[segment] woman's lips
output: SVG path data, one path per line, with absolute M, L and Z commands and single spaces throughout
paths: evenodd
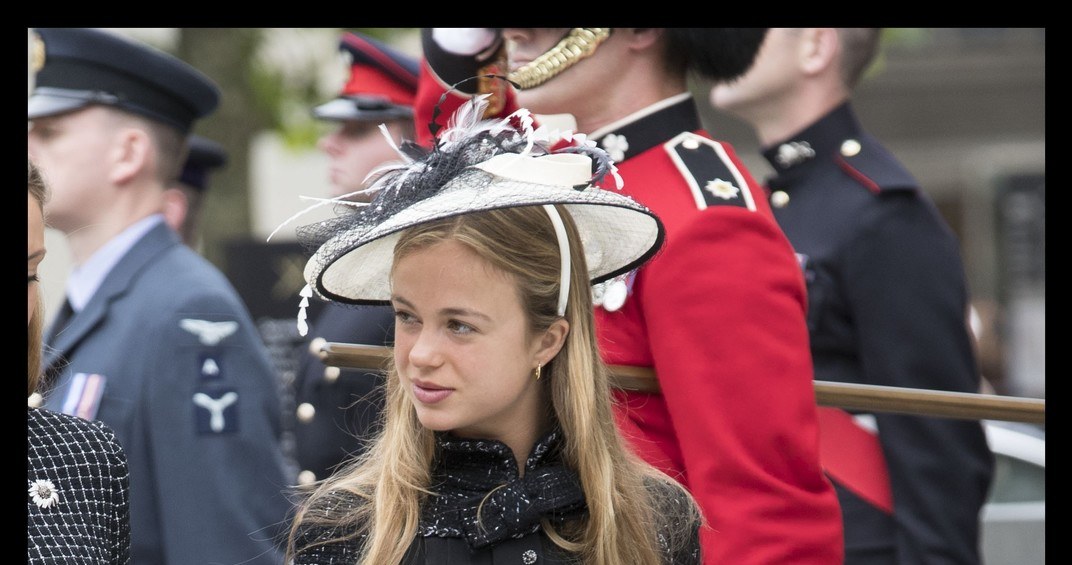
M 420 383 L 414 382 L 412 386 L 413 393 L 416 399 L 423 404 L 434 404 L 440 402 L 454 392 L 454 389 L 441 387 L 428 383 Z

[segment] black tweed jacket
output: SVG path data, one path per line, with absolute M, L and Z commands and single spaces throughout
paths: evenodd
M 415 539 L 401 562 L 405 565 L 578 565 L 581 561 L 578 555 L 565 553 L 553 543 L 543 529 L 543 523 L 586 518 L 588 511 L 576 474 L 561 465 L 561 433 L 554 430 L 539 440 L 527 460 L 525 478 L 521 478 L 511 448 L 496 440 L 466 440 L 442 433 L 436 435 L 438 453 L 432 474 L 433 489 L 438 494 L 424 503 Z M 656 506 L 656 536 L 664 557 L 660 565 L 700 565 L 699 513 L 691 499 L 668 484 L 652 478 L 646 485 Z M 364 536 L 348 537 L 344 527 L 309 522 L 298 525 L 294 565 L 354 564 L 366 541 Z M 338 496 L 315 503 L 308 514 L 320 517 L 341 517 L 365 502 L 349 492 L 340 492 Z
M 130 560 L 128 474 L 125 454 L 110 428 L 101 423 L 29 406 L 27 425 L 28 436 L 27 503 L 28 564 L 128 564 Z

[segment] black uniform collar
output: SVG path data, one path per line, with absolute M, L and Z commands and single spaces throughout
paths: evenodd
M 847 101 L 797 134 L 782 142 L 773 145 L 763 150 L 762 154 L 775 171 L 775 176 L 767 182 L 770 189 L 780 189 L 792 178 L 803 175 L 818 163 L 823 161 L 823 157 L 839 153 L 842 145 L 847 139 L 859 137 L 862 133 L 862 128 L 849 102 Z
M 655 104 L 605 128 L 601 128 L 588 137 L 608 152 L 616 163 L 626 160 L 668 140 L 683 131 L 695 131 L 703 128 L 694 100 L 689 96 L 675 96 Z M 616 154 L 615 149 L 622 149 L 621 154 Z

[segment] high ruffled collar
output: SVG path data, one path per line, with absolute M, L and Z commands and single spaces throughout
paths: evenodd
M 420 532 L 422 536 L 458 537 L 466 539 L 471 549 L 480 549 L 511 537 L 520 537 L 538 530 L 541 518 L 547 518 L 554 522 L 561 522 L 583 515 L 586 510 L 584 495 L 577 472 L 564 467 L 561 456 L 562 433 L 556 429 L 542 436 L 534 446 L 525 463 L 525 476 L 521 477 L 513 452 L 501 441 L 462 439 L 443 432 L 436 435 L 436 457 L 432 475 L 431 490 L 438 494 L 428 498 L 422 509 Z

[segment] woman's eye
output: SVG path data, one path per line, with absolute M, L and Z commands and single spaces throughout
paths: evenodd
M 474 332 L 475 330 L 472 326 L 456 320 L 452 320 L 448 322 L 448 328 L 451 332 L 461 334 L 466 334 Z
M 28 285 L 36 283 L 40 281 L 39 275 L 35 274 L 30 274 L 32 275 L 28 275 Z
M 415 323 L 415 318 L 410 314 L 406 312 L 402 311 L 396 311 L 395 314 L 396 321 L 401 324 Z

